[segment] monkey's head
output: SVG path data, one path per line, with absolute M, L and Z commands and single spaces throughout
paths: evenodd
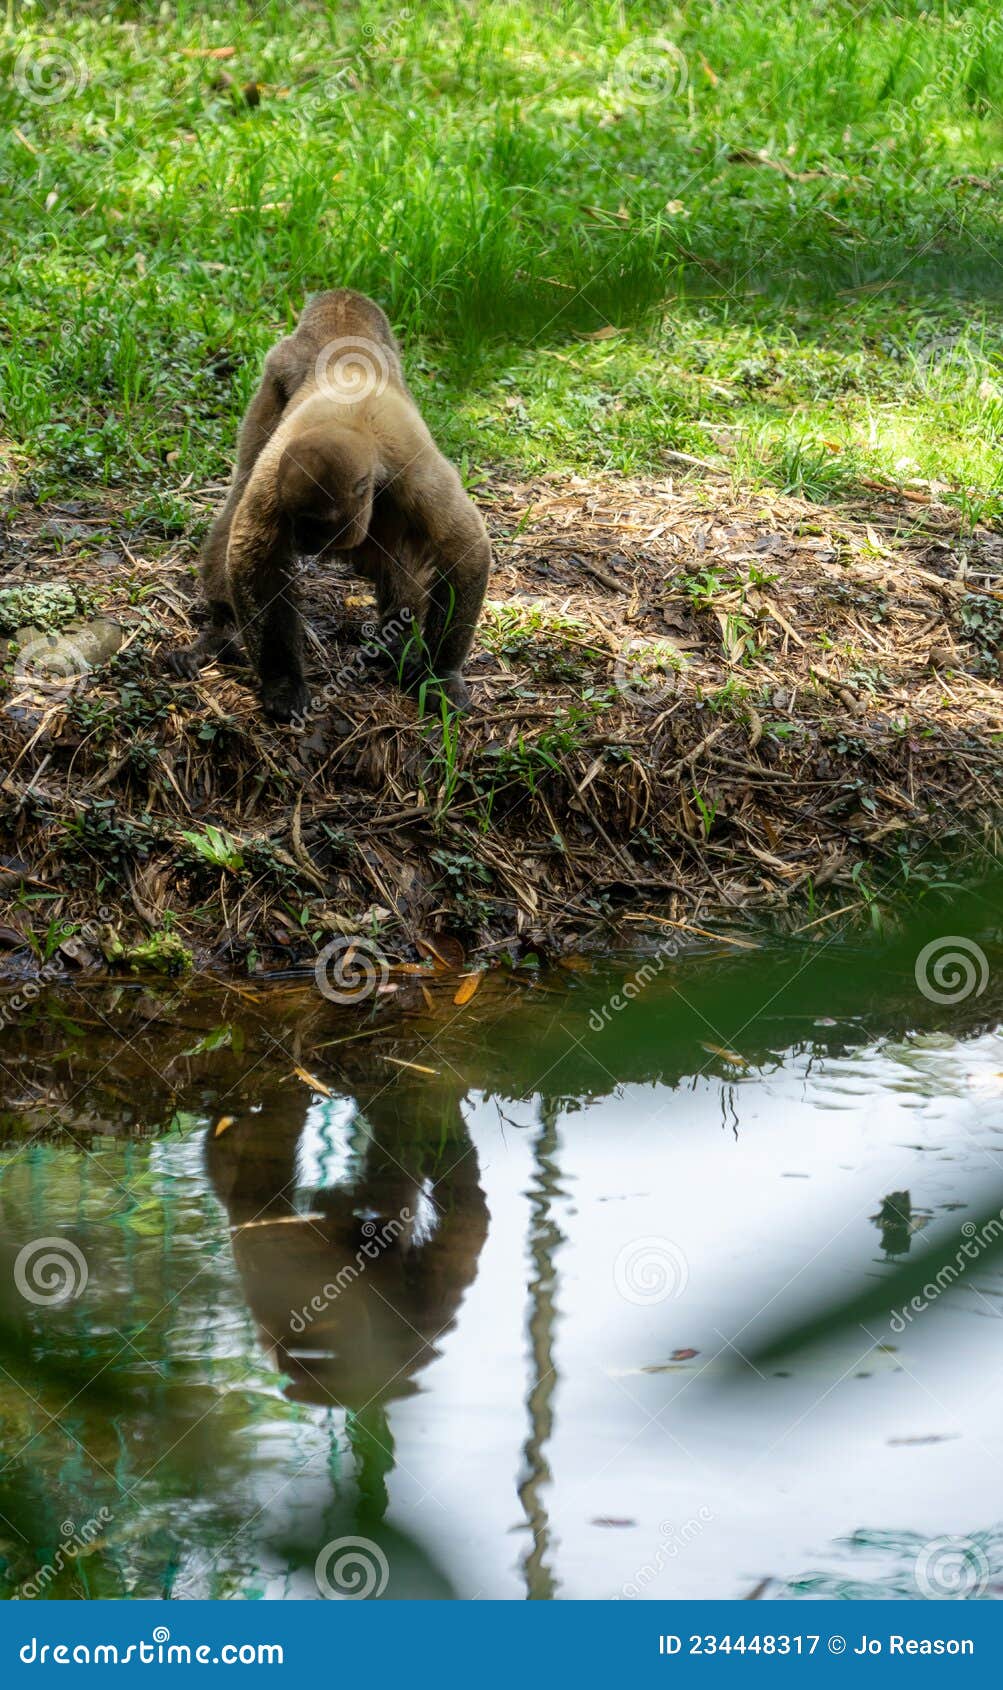
M 349 431 L 333 434 L 329 423 L 306 428 L 284 449 L 278 468 L 278 493 L 283 508 L 292 521 L 295 550 L 305 555 L 315 555 L 326 550 L 349 551 L 365 542 L 371 522 L 376 468 L 373 449 L 364 436 Z

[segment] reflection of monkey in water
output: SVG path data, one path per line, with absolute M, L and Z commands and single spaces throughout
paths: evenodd
M 464 709 L 470 698 L 461 673 L 484 597 L 491 555 L 486 530 L 454 467 L 439 452 L 406 385 L 394 336 L 382 310 L 362 294 L 342 289 L 318 294 L 305 308 L 294 333 L 280 341 L 266 358 L 262 383 L 243 421 L 233 486 L 205 544 L 201 569 L 212 621 L 198 642 L 168 659 L 174 672 L 191 677 L 216 655 L 233 655 L 237 628 L 259 675 L 263 708 L 278 721 L 304 713 L 309 701 L 302 660 L 302 626 L 294 597 L 293 574 L 296 556 L 345 552 L 356 570 L 376 584 L 383 648 L 411 685 L 434 676 L 450 704 Z
M 211 1127 L 205 1145 L 210 1178 L 229 1214 L 235 1258 L 251 1310 L 282 1371 L 290 1376 L 289 1397 L 319 1406 L 359 1407 L 401 1398 L 415 1391 L 414 1375 L 437 1355 L 436 1341 L 452 1325 L 463 1296 L 473 1281 L 489 1221 L 476 1158 L 460 1110 L 460 1096 L 403 1077 L 369 1096 L 357 1094 L 360 1115 L 374 1134 L 362 1151 L 358 1173 L 348 1183 L 313 1192 L 294 1207 L 296 1152 L 308 1104 L 292 1115 L 287 1087 L 259 1096 L 257 1112 L 243 1114 L 218 1137 Z

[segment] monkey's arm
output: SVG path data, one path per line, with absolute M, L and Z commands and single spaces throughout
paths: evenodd
M 203 550 L 201 572 L 207 598 L 211 608 L 216 600 L 225 601 L 225 558 L 232 520 L 261 452 L 270 440 L 281 420 L 289 398 L 286 342 L 282 342 L 267 356 L 261 383 L 245 414 L 238 436 L 236 468 L 226 501 L 214 522 Z
M 239 642 L 233 636 L 233 612 L 226 581 L 226 554 L 233 517 L 257 461 L 282 418 L 288 399 L 288 343 L 284 341 L 271 351 L 265 361 L 262 381 L 243 419 L 239 433 L 235 471 L 225 503 L 214 520 L 201 551 L 200 572 L 209 613 L 208 624 L 192 645 L 169 652 L 167 662 L 170 671 L 185 678 L 194 678 L 203 667 L 217 659 L 238 662 L 243 654 Z
M 280 505 L 276 470 L 281 453 L 273 448 L 261 454 L 233 516 L 226 557 L 226 589 L 241 636 L 260 680 L 263 708 L 274 720 L 285 721 L 304 712 L 310 699 L 303 672 L 303 631 L 294 591 L 295 558 L 290 520 Z
M 429 670 L 441 683 L 447 699 L 459 709 L 468 708 L 471 698 L 460 671 L 470 649 L 487 586 L 491 562 L 490 542 L 481 516 L 465 492 L 457 470 L 435 450 L 420 457 L 401 479 L 400 502 L 426 542 L 431 578 L 423 632 Z

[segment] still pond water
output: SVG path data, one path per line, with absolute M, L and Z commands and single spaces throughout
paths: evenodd
M 1003 1180 L 1003 1044 L 991 992 L 946 1008 L 924 1000 L 908 970 L 868 953 L 818 947 L 723 954 L 720 948 L 646 966 L 623 958 L 538 978 L 491 975 L 458 1007 L 456 979 L 402 980 L 358 1011 L 336 1007 L 305 985 L 64 988 L 3 1030 L 2 1209 L 4 1252 L 0 1585 L 5 1595 L 306 1598 L 374 1585 L 388 1597 L 548 1599 L 818 1595 L 923 1597 L 932 1579 L 992 1598 L 1003 1575 L 999 1335 L 1003 1274 L 993 1257 L 903 1331 L 853 1328 L 817 1350 L 756 1370 L 740 1360 L 809 1305 L 878 1276 L 981 1206 Z

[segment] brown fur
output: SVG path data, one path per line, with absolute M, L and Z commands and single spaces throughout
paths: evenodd
M 386 651 L 412 685 L 432 678 L 451 703 L 463 709 L 470 701 L 461 673 L 482 604 L 490 565 L 490 546 L 484 525 L 453 467 L 437 449 L 404 380 L 397 344 L 384 314 L 371 300 L 347 289 L 316 295 L 304 310 L 294 333 L 276 344 L 266 359 L 261 385 L 241 425 L 233 487 L 205 542 L 200 568 L 211 620 L 196 645 L 171 654 L 173 671 L 189 677 L 214 658 L 234 654 L 238 629 L 259 676 L 264 710 L 279 721 L 305 712 L 309 698 L 303 668 L 301 619 L 295 601 L 294 575 L 297 556 L 345 552 L 356 570 L 375 583 Z M 339 377 L 339 359 L 356 348 L 363 378 L 356 389 Z

